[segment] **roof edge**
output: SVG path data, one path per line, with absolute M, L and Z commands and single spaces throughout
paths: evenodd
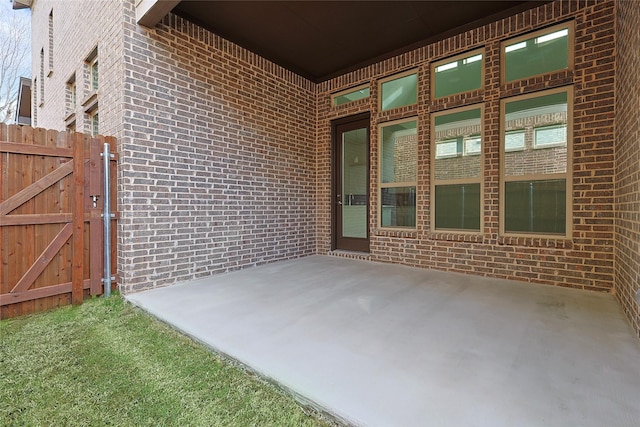
M 13 9 L 16 10 L 30 8 L 32 4 L 32 0 L 13 0 Z

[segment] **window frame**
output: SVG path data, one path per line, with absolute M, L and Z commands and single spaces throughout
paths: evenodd
M 357 86 L 348 88 L 334 93 L 330 95 L 331 107 L 334 108 L 339 107 L 343 105 L 347 105 L 359 101 L 363 99 L 370 98 L 371 94 L 370 83 L 366 83 Z M 358 91 L 362 90 L 365 89 L 369 89 L 369 94 L 362 98 L 355 100 L 336 105 L 335 102 L 336 98 L 345 95 Z
M 485 112 L 484 103 L 480 103 L 451 109 L 444 110 L 432 113 L 430 119 L 431 123 L 430 156 L 430 192 L 431 196 L 430 211 L 430 230 L 432 233 L 443 232 L 452 232 L 457 234 L 476 235 L 481 235 L 484 231 L 484 199 L 485 151 L 484 124 Z M 436 180 L 436 169 L 435 165 L 437 160 L 454 158 L 454 156 L 436 158 L 436 127 L 435 122 L 437 117 L 479 109 L 480 111 L 480 126 L 481 148 L 480 153 L 464 154 L 466 138 L 463 138 L 462 156 L 456 156 L 455 158 L 462 157 L 468 157 L 479 158 L 480 164 L 480 171 L 477 178 L 464 178 L 456 179 Z M 462 184 L 480 184 L 480 204 L 479 208 L 480 216 L 479 230 L 451 228 L 436 228 L 436 186 L 441 185 L 459 185 Z M 474 133 L 471 135 L 478 135 Z
M 430 65 L 430 71 L 431 81 L 430 96 L 432 100 L 447 98 L 447 97 L 459 95 L 471 92 L 477 90 L 483 90 L 485 86 L 485 63 L 484 63 L 486 56 L 485 47 L 479 48 L 433 62 Z M 470 91 L 464 91 L 446 95 L 440 97 L 436 97 L 436 68 L 443 65 L 479 55 L 480 54 L 482 55 L 481 64 L 481 79 L 480 77 L 481 84 L 479 88 L 473 89 Z
M 377 104 L 378 108 L 378 112 L 383 112 L 396 110 L 400 108 L 404 108 L 412 106 L 417 105 L 419 101 L 419 68 L 416 67 L 409 70 L 394 74 L 390 76 L 379 79 L 377 83 L 378 95 L 378 99 Z M 412 104 L 409 104 L 398 107 L 390 108 L 383 110 L 382 105 L 383 98 L 382 93 L 382 88 L 383 84 L 391 81 L 403 78 L 414 74 L 416 75 L 416 102 Z
M 499 235 L 504 237 L 545 238 L 555 238 L 568 239 L 572 237 L 573 213 L 573 152 L 574 90 L 573 86 L 564 86 L 562 87 L 534 92 L 522 95 L 500 99 L 500 133 L 499 156 L 500 161 L 499 168 Z M 505 152 L 518 151 L 516 150 L 505 151 L 505 119 L 506 103 L 556 94 L 566 92 L 567 98 L 567 116 L 566 169 L 564 173 L 536 174 L 505 176 Z M 507 232 L 505 228 L 506 208 L 505 198 L 506 194 L 506 182 L 541 181 L 565 179 L 566 202 L 565 215 L 565 234 L 531 232 Z M 533 146 L 531 150 L 536 150 Z
M 551 26 L 502 41 L 500 44 L 500 80 L 501 84 L 511 83 L 525 80 L 565 70 L 574 70 L 575 32 L 575 22 L 572 20 L 566 22 Z M 505 50 L 508 45 L 512 45 L 551 33 L 563 30 L 568 28 L 568 36 L 567 41 L 568 45 L 567 68 L 546 72 L 508 81 L 506 81 L 506 52 Z
M 418 217 L 419 195 L 417 190 L 418 186 L 418 180 L 419 166 L 417 160 L 418 156 L 419 116 L 414 114 L 414 116 L 386 122 L 378 124 L 377 128 L 378 136 L 378 143 L 377 147 L 378 151 L 378 172 L 377 183 L 378 187 L 377 194 L 377 226 L 380 230 L 403 231 L 414 231 L 418 229 Z M 416 158 L 415 181 L 411 181 L 387 183 L 383 183 L 382 171 L 383 169 L 383 157 L 382 153 L 383 135 L 382 129 L 386 127 L 409 122 L 415 122 L 416 126 Z M 383 188 L 403 188 L 406 187 L 415 187 L 415 226 L 382 226 L 382 192 Z

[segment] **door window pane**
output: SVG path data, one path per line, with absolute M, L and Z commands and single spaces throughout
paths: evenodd
M 387 110 L 415 104 L 417 103 L 417 73 L 413 73 L 405 76 L 382 82 L 380 86 L 381 100 L 381 110 Z
M 523 181 L 505 182 L 505 232 L 511 232 L 565 234 L 566 230 L 566 179 L 557 180 Z
M 341 190 L 342 204 L 342 237 L 367 238 L 367 163 L 368 159 L 367 146 L 367 128 L 361 128 L 342 133 L 342 186 Z
M 482 88 L 482 78 L 483 56 L 481 52 L 477 51 L 461 58 L 443 61 L 434 64 L 432 71 L 434 78 L 434 96 L 437 98 Z
M 556 27 L 546 32 L 524 40 L 520 39 L 513 42 L 508 42 L 503 45 L 503 51 L 505 67 L 505 78 L 507 82 L 564 69 L 569 68 L 569 27 L 561 28 Z
M 435 185 L 435 228 L 440 229 L 480 230 L 480 183 L 473 184 Z

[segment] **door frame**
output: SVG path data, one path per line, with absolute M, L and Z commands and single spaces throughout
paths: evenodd
M 367 112 L 337 119 L 331 121 L 331 134 L 332 138 L 330 159 L 331 163 L 331 186 L 330 190 L 331 222 L 331 250 L 351 250 L 361 252 L 369 252 L 370 248 L 370 212 L 371 190 L 370 184 L 371 164 L 370 156 L 371 148 L 371 116 L 370 112 Z M 340 147 L 339 128 L 345 125 L 362 121 L 367 121 L 367 159 L 366 182 L 367 195 L 366 212 L 366 225 L 367 235 L 366 239 L 342 238 L 338 236 L 340 218 L 338 214 L 338 209 L 340 205 L 337 203 L 338 191 L 337 187 L 341 173 L 340 165 L 337 163 Z M 338 244 L 338 239 L 350 241 L 354 246 L 350 248 L 341 248 Z

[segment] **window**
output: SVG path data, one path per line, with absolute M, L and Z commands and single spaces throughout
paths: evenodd
M 436 143 L 436 159 L 443 158 L 452 157 L 456 157 L 458 153 L 458 142 L 457 138 L 452 140 L 444 140 Z
M 572 88 L 561 88 L 502 100 L 502 147 L 501 151 L 502 171 L 501 197 L 502 201 L 501 233 L 570 235 L 570 182 L 571 124 Z M 513 135 L 521 135 L 522 148 L 515 151 L 509 149 L 509 144 L 515 144 Z
M 68 116 L 71 114 L 75 113 L 77 102 L 76 78 L 74 73 L 71 77 L 66 84 L 66 115 Z
M 477 155 L 481 154 L 481 146 L 482 140 L 480 135 L 472 135 L 464 139 L 464 155 Z
M 32 110 L 32 123 L 33 127 L 36 127 L 38 122 L 38 78 L 34 76 L 33 82 L 32 103 L 33 103 Z
M 502 62 L 504 63 L 503 80 L 508 82 L 573 67 L 573 53 L 569 46 L 573 46 L 572 40 L 573 34 L 573 26 L 570 22 L 562 25 L 554 27 L 508 41 L 502 43 Z
M 432 121 L 433 166 L 432 171 L 432 230 L 452 230 L 477 232 L 481 230 L 482 134 L 482 107 L 472 106 L 433 114 Z
M 380 99 L 380 107 L 381 111 L 417 104 L 417 73 L 415 70 L 381 80 L 379 93 Z
M 567 129 L 566 124 L 550 126 L 536 128 L 534 131 L 534 148 L 543 148 L 558 145 L 565 145 L 567 138 Z
M 417 118 L 411 118 L 383 124 L 379 127 L 380 143 L 380 166 L 379 223 L 380 227 L 395 228 L 416 228 L 416 196 L 417 174 Z
M 51 10 L 48 20 L 48 40 L 49 44 L 48 49 L 49 76 L 53 71 L 53 52 L 54 48 L 53 29 L 54 29 L 53 24 L 53 10 Z
M 97 93 L 98 87 L 99 74 L 98 51 L 97 45 L 86 58 L 85 61 L 85 68 L 84 79 L 85 89 L 89 97 Z
M 434 63 L 431 68 L 432 82 L 432 97 L 437 98 L 474 90 L 482 88 L 483 84 L 483 50 L 476 51 Z
M 90 83 L 91 91 L 97 91 L 98 89 L 98 61 L 96 58 L 90 65 L 90 77 L 91 85 Z
M 507 131 L 505 134 L 505 151 L 513 151 L 524 150 L 525 146 L 525 133 L 524 129 L 519 130 Z
M 333 106 L 337 106 L 358 100 L 366 98 L 370 96 L 370 89 L 368 83 L 367 85 L 363 85 L 333 94 L 331 97 Z
M 97 110 L 90 114 L 90 134 L 95 137 L 99 134 L 99 115 Z
M 98 70 L 98 57 L 97 55 L 98 49 L 96 46 L 85 60 L 85 66 L 83 72 L 83 92 L 84 94 L 82 104 L 85 113 L 91 117 L 93 117 L 94 113 L 97 109 L 98 101 L 98 81 L 99 77 Z M 89 131 L 93 134 L 94 125 L 91 125 Z
M 42 48 L 40 52 L 40 104 L 38 105 L 42 106 L 44 103 L 44 49 Z

